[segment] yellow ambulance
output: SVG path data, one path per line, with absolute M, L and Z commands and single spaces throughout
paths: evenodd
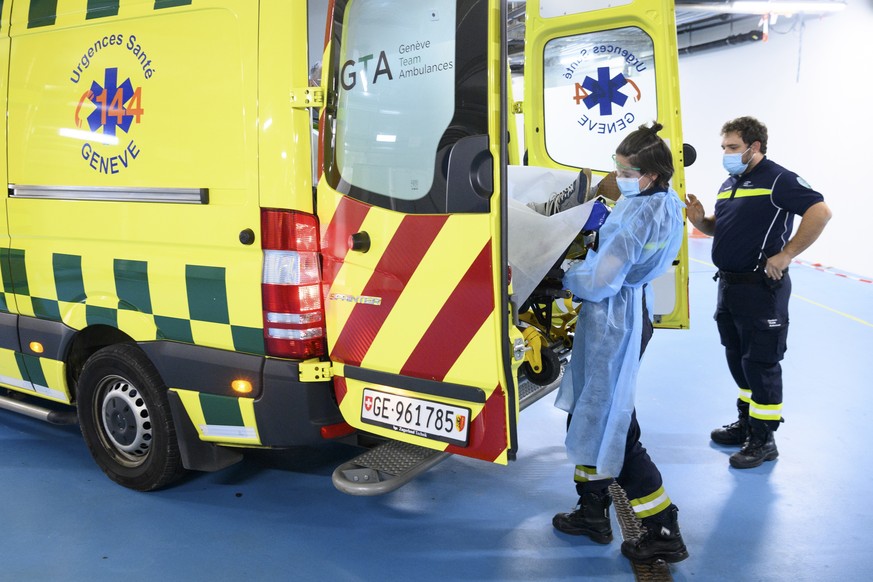
M 218 470 L 240 459 L 244 448 L 289 447 L 342 439 L 381 444 L 333 474 L 337 488 L 359 494 L 385 493 L 450 453 L 504 464 L 516 455 L 516 421 L 528 395 L 519 393 L 517 370 L 526 353 L 507 256 L 507 166 L 520 163 L 521 142 L 529 166 L 608 173 L 616 144 L 637 125 L 659 119 L 678 160 L 673 187 L 684 195 L 675 38 L 672 0 L 578 1 L 431 0 L 8 0 L 0 4 L 0 98 L 6 111 L 0 172 L 9 188 L 0 206 L 0 408 L 57 423 L 77 423 L 97 464 L 112 480 L 132 489 L 151 490 L 170 484 L 187 469 Z M 657 316 L 662 327 L 688 327 L 686 252 L 684 244 L 671 274 L 659 284 Z M 310 66 L 323 58 L 324 75 L 318 88 L 308 82 Z M 513 77 L 524 80 L 523 100 L 511 100 Z M 312 147 L 313 111 L 318 114 L 318 147 Z

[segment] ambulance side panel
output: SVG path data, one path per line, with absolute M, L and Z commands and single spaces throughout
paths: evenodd
M 7 370 L 18 370 L 16 354 L 19 350 L 16 327 L 18 318 L 14 313 L 14 299 L 11 295 L 11 284 L 6 276 L 9 269 L 8 259 L 9 243 L 6 202 L 6 196 L 0 198 L 0 280 L 0 340 L 0 383 L 7 384 Z M 9 25 L 10 3 L 0 4 L 0 103 L 4 112 L 6 108 L 10 40 L 8 35 Z M 5 124 L 0 131 L 0 154 L 5 161 L 7 155 L 7 134 Z M 0 164 L 0 177 L 2 185 L 7 183 L 7 170 L 5 162 Z M 20 375 L 16 373 L 12 375 L 16 380 Z
M 3 281 L 9 312 L 20 314 L 20 352 L 0 357 L 0 385 L 65 403 L 75 403 L 74 384 L 83 361 L 100 347 L 119 342 L 136 342 L 152 360 L 170 390 L 178 433 L 203 441 L 246 446 L 285 445 L 320 440 L 318 429 L 335 411 L 328 383 L 300 384 L 296 362 L 264 358 L 260 240 L 259 141 L 271 146 L 258 122 L 259 3 L 248 0 L 163 0 L 73 3 L 18 0 L 12 5 L 8 129 L 10 143 L 7 208 L 10 242 L 4 257 Z M 288 176 L 277 162 L 282 153 L 268 152 L 273 165 L 272 184 Z M 250 381 L 253 391 L 241 398 L 231 390 L 232 380 Z M 33 340 L 45 346 L 41 355 L 30 350 Z M 299 50 L 306 54 L 305 25 Z M 288 195 L 287 205 L 301 203 Z
M 312 50 L 319 54 L 323 51 L 324 26 L 309 35 L 305 2 L 289 2 L 285 0 L 261 0 L 260 4 L 258 101 L 259 127 L 259 185 L 261 206 L 265 208 L 279 208 L 296 210 L 312 214 L 314 202 L 312 168 L 313 149 L 311 142 L 313 119 L 313 109 L 300 106 L 292 107 L 291 95 L 302 96 L 309 90 L 308 83 L 308 45 L 310 37 L 314 38 Z

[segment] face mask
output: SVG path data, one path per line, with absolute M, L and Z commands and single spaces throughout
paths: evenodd
M 639 182 L 642 177 L 638 178 L 616 178 L 617 186 L 623 196 L 630 198 L 639 195 L 641 191 Z M 651 182 L 647 187 L 651 186 Z
M 732 175 L 741 175 L 747 168 L 749 163 L 742 163 L 742 157 L 749 151 L 750 147 L 742 153 L 726 154 L 723 155 L 723 166 L 728 173 Z

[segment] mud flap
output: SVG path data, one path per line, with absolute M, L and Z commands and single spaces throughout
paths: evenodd
M 202 441 L 190 419 L 177 393 L 171 390 L 167 393 L 183 465 L 186 469 L 204 471 L 217 471 L 239 462 L 243 457 L 242 452 Z

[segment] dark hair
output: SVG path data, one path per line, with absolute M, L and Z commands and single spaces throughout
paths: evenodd
M 669 148 L 662 138 L 656 134 L 664 127 L 656 121 L 649 127 L 643 125 L 625 137 L 616 149 L 616 153 L 628 158 L 630 164 L 639 168 L 643 174 L 654 173 L 658 175 L 657 184 L 662 187 L 668 187 L 669 181 L 672 177 L 674 172 L 673 157 Z
M 760 142 L 760 150 L 762 154 L 766 154 L 767 148 L 768 133 L 765 125 L 753 117 L 745 116 L 726 122 L 721 131 L 721 135 L 725 135 L 729 133 L 736 132 L 747 146 L 749 146 L 756 141 Z

